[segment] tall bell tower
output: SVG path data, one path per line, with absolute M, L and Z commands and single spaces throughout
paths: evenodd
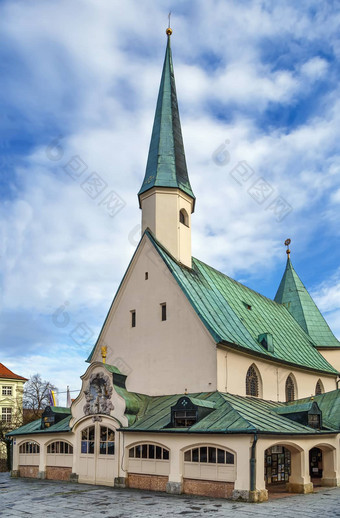
M 187 170 L 178 106 L 170 42 L 172 31 L 170 27 L 166 30 L 167 38 L 167 45 L 154 121 L 144 181 L 138 194 L 140 207 L 142 211 L 142 234 L 148 227 L 156 238 L 176 260 L 191 269 L 191 215 L 194 211 L 195 197 L 192 191 Z

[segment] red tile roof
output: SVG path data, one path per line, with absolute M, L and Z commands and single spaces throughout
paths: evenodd
M 16 374 L 11 371 L 5 366 L 1 363 L 0 364 L 0 378 L 13 379 L 27 381 L 27 378 L 25 378 Z

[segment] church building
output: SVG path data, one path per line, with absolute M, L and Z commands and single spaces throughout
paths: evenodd
M 69 408 L 47 407 L 42 418 L 10 433 L 13 443 L 13 476 L 68 480 L 76 482 L 229 498 L 255 502 L 267 500 L 269 491 L 285 484 L 287 492 L 312 493 L 314 485 L 340 486 L 340 393 L 338 386 L 340 363 L 340 343 L 333 334 L 293 267 L 288 249 L 286 266 L 274 300 L 261 295 L 191 255 L 191 232 L 194 222 L 195 198 L 188 175 L 179 115 L 170 41 L 172 30 L 168 27 L 166 51 L 145 175 L 138 197 L 142 215 L 142 236 L 114 298 L 96 343 L 87 361 L 89 365 L 83 376 L 81 392 Z

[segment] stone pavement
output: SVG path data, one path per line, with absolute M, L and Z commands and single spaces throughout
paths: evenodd
M 225 500 L 184 495 L 176 496 L 160 493 L 132 490 L 120 490 L 105 487 L 52 481 L 40 481 L 33 479 L 10 479 L 9 473 L 0 473 L 0 517 L 13 517 L 20 518 L 33 516 L 37 518 L 47 517 L 74 518 L 82 517 L 101 518 L 126 518 L 180 516 L 189 516 L 222 518 L 229 517 L 279 517 L 308 518 L 312 516 L 329 517 L 340 517 L 340 488 L 327 488 L 313 494 L 292 496 L 275 500 L 260 504 L 250 504 Z

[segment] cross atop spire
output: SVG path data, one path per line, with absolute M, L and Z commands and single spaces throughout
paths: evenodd
M 155 187 L 175 188 L 181 190 L 195 200 L 191 187 L 188 175 L 179 115 L 170 41 L 172 30 L 169 26 L 166 31 L 167 37 L 167 45 L 157 103 L 150 146 L 149 151 L 144 181 L 138 194 L 140 199 L 141 194 Z

